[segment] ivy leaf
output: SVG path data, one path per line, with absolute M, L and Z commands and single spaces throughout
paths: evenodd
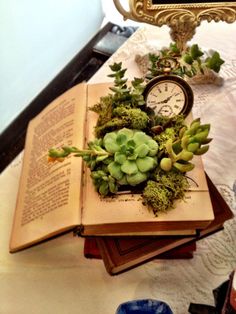
M 185 54 L 183 57 L 184 62 L 190 65 L 192 64 L 194 60 L 193 59 L 191 55 L 189 54 Z
M 221 66 L 224 62 L 225 61 L 220 58 L 220 54 L 218 52 L 214 52 L 212 56 L 206 59 L 206 66 L 214 71 L 218 73 L 220 70 Z
M 200 50 L 198 45 L 196 44 L 195 44 L 191 46 L 190 51 L 191 57 L 195 60 L 202 56 L 204 53 Z

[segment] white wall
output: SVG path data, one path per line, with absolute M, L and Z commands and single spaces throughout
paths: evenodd
M 89 1 L 77 0 L 0 0 L 0 108 L 0 134 L 7 126 L 37 95 L 60 71 L 76 54 L 94 35 L 99 29 L 102 23 L 103 17 L 102 5 L 100 0 L 91 0 Z

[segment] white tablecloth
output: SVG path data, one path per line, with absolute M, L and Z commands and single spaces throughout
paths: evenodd
M 85 259 L 83 255 L 83 246 L 84 240 L 68 234 L 43 244 L 15 254 L 8 254 L 8 245 L 16 198 L 21 167 L 22 154 L 1 174 L 0 214 L 0 314 L 49 314 L 53 313 L 64 314 L 113 314 L 120 303 L 134 299 L 151 298 L 167 302 L 175 314 L 186 314 L 190 302 L 213 304 L 212 290 L 228 278 L 229 273 L 236 267 L 236 219 L 230 220 L 225 225 L 225 230 L 198 242 L 198 247 L 193 260 L 155 260 L 123 274 L 113 277 L 107 274 L 102 261 Z M 200 26 L 192 43 L 198 43 L 200 47 L 217 49 L 226 61 L 221 73 L 225 81 L 224 87 L 205 87 L 204 93 L 199 92 L 199 87 L 194 87 L 196 100 L 194 111 L 195 115 L 201 115 L 203 121 L 212 123 L 211 135 L 214 139 L 210 150 L 204 158 L 205 169 L 236 215 L 235 197 L 236 191 L 236 144 L 235 140 L 236 130 L 236 24 L 213 23 Z M 128 67 L 127 76 L 131 78 L 140 76 L 138 68 L 134 61 L 135 53 L 144 54 L 169 44 L 170 40 L 166 27 L 158 28 L 146 26 L 137 31 L 103 66 L 90 81 L 92 83 L 110 80 L 105 76 L 109 73 L 108 64 L 118 61 L 123 61 L 124 66 Z

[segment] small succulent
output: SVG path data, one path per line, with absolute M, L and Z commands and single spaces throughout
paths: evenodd
M 160 162 L 160 168 L 166 171 L 170 171 L 173 167 L 177 169 L 181 172 L 186 172 L 190 171 L 194 168 L 194 164 L 190 162 L 194 155 L 201 155 L 207 152 L 209 148 L 209 145 L 204 145 L 209 143 L 213 139 L 207 138 L 210 130 L 210 125 L 208 124 L 201 125 L 200 118 L 193 120 L 189 128 L 185 126 L 182 127 L 179 132 L 179 138 L 174 143 L 173 139 L 168 139 L 165 145 L 167 156 L 163 157 Z
M 217 51 L 209 51 L 208 53 L 204 53 L 197 44 L 194 44 L 183 51 L 180 51 L 177 47 L 175 43 L 171 43 L 168 48 L 164 48 L 157 54 L 150 54 L 149 57 L 150 65 L 149 72 L 146 78 L 150 79 L 156 76 L 163 74 L 163 68 L 158 66 L 161 62 L 167 58 L 171 58 L 177 60 L 177 66 L 172 69 L 171 73 L 184 77 L 193 77 L 198 74 L 204 74 L 207 69 L 209 69 L 217 73 L 220 71 L 221 67 L 224 62 Z
M 105 97 L 101 97 L 99 103 L 93 105 L 90 109 L 98 114 L 98 119 L 95 128 L 95 134 L 98 139 L 104 137 L 106 133 L 121 129 L 125 127 L 132 129 L 146 130 L 149 122 L 149 117 L 145 111 L 145 103 L 143 93 L 145 87 L 143 78 L 135 78 L 130 83 L 132 84 L 127 84 L 127 79 L 124 77 L 126 70 L 122 68 L 122 62 L 109 65 L 112 73 L 107 76 L 114 78 L 114 86 L 110 87 L 111 93 Z
M 158 151 L 158 143 L 149 136 L 143 132 L 138 130 L 133 130 L 125 128 L 118 131 L 107 133 L 102 141 L 107 152 L 114 154 L 114 161 L 110 163 L 107 167 L 109 172 L 111 176 L 117 180 L 120 185 L 124 185 L 128 184 L 132 186 L 138 185 L 142 182 L 147 180 L 149 172 L 157 166 L 157 160 L 156 156 Z

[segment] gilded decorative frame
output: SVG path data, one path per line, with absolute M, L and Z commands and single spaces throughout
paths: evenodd
M 217 22 L 222 21 L 229 23 L 232 23 L 236 21 L 236 2 L 233 1 L 229 2 L 207 2 L 201 3 L 195 2 L 184 4 L 183 3 L 163 4 L 166 0 L 161 0 L 162 4 L 153 4 L 153 0 L 129 0 L 129 7 L 130 11 L 126 11 L 121 4 L 119 0 L 113 0 L 118 11 L 123 15 L 124 19 L 131 19 L 135 21 L 149 23 L 157 26 L 168 25 L 171 29 L 171 36 L 173 40 L 177 42 L 178 46 L 182 49 L 184 49 L 187 41 L 191 39 L 195 32 L 196 27 L 200 25 L 201 21 L 205 20 L 209 22 L 213 21 Z

